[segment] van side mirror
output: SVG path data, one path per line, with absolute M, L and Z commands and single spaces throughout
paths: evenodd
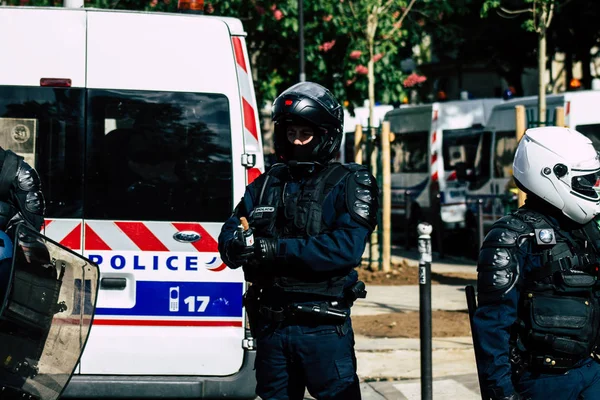
M 473 168 L 467 168 L 467 164 L 463 162 L 459 162 L 454 165 L 454 167 L 456 172 L 456 176 L 458 181 L 467 182 L 471 182 L 475 180 L 475 172 Z

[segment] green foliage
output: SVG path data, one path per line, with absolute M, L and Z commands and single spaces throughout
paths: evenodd
M 481 9 L 481 16 L 484 17 L 488 16 L 490 11 L 493 10 L 501 12 L 511 17 L 516 17 L 522 14 L 521 13 L 517 14 L 514 12 L 522 11 L 527 17 L 522 26 L 526 30 L 530 32 L 534 32 L 538 30 L 541 25 L 547 25 L 547 23 L 540 20 L 543 14 L 543 10 L 548 10 L 552 7 L 559 7 L 568 0 L 520 0 L 516 2 L 513 1 L 510 6 L 506 6 L 509 2 L 505 0 L 504 3 L 500 0 L 485 0 Z
M 379 17 L 374 53 L 379 59 L 375 62 L 376 86 L 376 101 L 386 103 L 401 101 L 407 91 L 402 84 L 403 80 L 410 71 L 401 72 L 400 61 L 412 56 L 412 48 L 422 42 L 424 37 L 434 31 L 443 30 L 444 21 L 450 16 L 460 12 L 470 0 L 416 0 L 412 10 L 399 26 L 395 26 L 410 0 L 304 0 L 305 69 L 307 80 L 318 82 L 329 88 L 342 100 L 347 100 L 353 104 L 361 104 L 367 96 L 367 76 L 361 73 L 369 60 L 365 31 L 368 13 L 376 6 L 389 3 L 389 9 Z M 213 2 L 205 0 L 206 14 L 236 17 L 241 19 L 248 34 L 247 41 L 248 50 L 255 78 L 255 86 L 259 105 L 272 100 L 280 92 L 299 80 L 299 49 L 298 0 L 221 0 Z M 85 7 L 170 12 L 177 12 L 177 0 L 85 0 Z M 62 6 L 62 0 L 7 0 L 11 5 Z M 357 50 L 362 54 L 356 59 L 350 58 L 350 53 Z

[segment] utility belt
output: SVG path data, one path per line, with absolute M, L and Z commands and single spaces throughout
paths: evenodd
M 290 297 L 286 301 L 275 304 L 264 300 L 262 296 L 263 289 L 254 285 L 250 286 L 244 296 L 243 304 L 246 308 L 251 326 L 253 321 L 260 315 L 265 319 L 272 322 L 277 323 L 301 324 L 306 323 L 320 323 L 343 324 L 347 319 L 350 313 L 349 310 L 357 298 L 365 298 L 367 293 L 364 282 L 358 281 L 352 285 L 344 289 L 344 297 L 341 299 L 314 299 L 314 301 L 307 301 L 307 298 L 297 299 L 302 301 L 293 301 L 294 297 Z
M 264 305 L 259 305 L 259 314 L 264 318 L 271 322 L 278 323 L 294 324 L 329 323 L 333 325 L 339 325 L 344 323 L 347 319 L 350 313 L 348 308 L 342 308 L 335 302 L 321 302 L 323 303 L 305 304 L 293 303 L 283 307 L 271 307 Z
M 559 357 L 551 355 L 528 354 L 519 350 L 515 347 L 511 347 L 509 357 L 511 364 L 512 364 L 516 374 L 519 375 L 526 370 L 537 372 L 552 373 L 550 372 L 562 373 L 575 367 L 584 360 L 587 358 L 585 357 L 569 357 L 563 356 Z M 597 359 L 599 358 L 594 352 L 591 356 Z

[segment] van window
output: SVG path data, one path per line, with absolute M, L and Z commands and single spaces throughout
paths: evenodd
M 443 147 L 444 169 L 448 171 L 454 170 L 457 163 L 465 163 L 467 168 L 473 168 L 477 151 L 481 130 L 477 129 L 459 129 L 455 130 L 443 130 Z
M 87 155 L 85 188 L 86 204 L 84 217 L 91 219 L 116 219 L 166 221 L 188 221 L 221 222 L 229 216 L 233 207 L 232 191 L 231 132 L 228 100 L 224 95 L 214 94 L 155 92 L 116 90 L 88 90 L 87 137 Z
M 481 134 L 474 163 L 475 177 L 474 181 L 469 183 L 469 190 L 479 190 L 484 184 L 488 182 L 491 176 L 490 159 L 492 136 L 491 132 L 487 131 Z
M 392 173 L 428 173 L 428 141 L 429 133 L 426 131 L 420 132 L 396 134 L 394 142 L 392 142 L 391 147 Z
M 84 126 L 84 89 L 42 87 L 0 86 L 0 146 L 5 149 L 9 149 L 24 157 L 24 160 L 37 170 L 40 176 L 46 203 L 46 218 L 81 218 L 83 193 L 82 185 Z
M 590 124 L 588 125 L 577 125 L 575 129 L 579 132 L 583 134 L 591 140 L 595 149 L 600 152 L 600 124 Z
M 499 178 L 510 178 L 512 175 L 512 166 L 517 145 L 516 131 L 504 131 L 502 132 L 496 132 L 495 142 L 494 171 L 494 177 Z

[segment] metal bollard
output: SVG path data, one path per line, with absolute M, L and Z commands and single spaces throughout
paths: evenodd
M 420 255 L 419 267 L 420 321 L 420 342 L 421 364 L 421 400 L 432 400 L 432 318 L 431 295 L 431 271 L 432 253 L 431 240 L 432 226 L 428 223 L 420 223 L 417 228 L 418 238 L 418 248 Z
M 477 228 L 478 232 L 479 248 L 480 250 L 484 240 L 484 235 L 483 214 L 483 199 L 478 199 L 478 226 Z
M 405 249 L 408 250 L 410 249 L 410 222 L 409 218 L 411 211 L 411 204 L 412 200 L 410 197 L 411 193 L 410 190 L 405 190 L 404 198 L 405 202 L 405 236 L 406 234 L 405 241 Z

